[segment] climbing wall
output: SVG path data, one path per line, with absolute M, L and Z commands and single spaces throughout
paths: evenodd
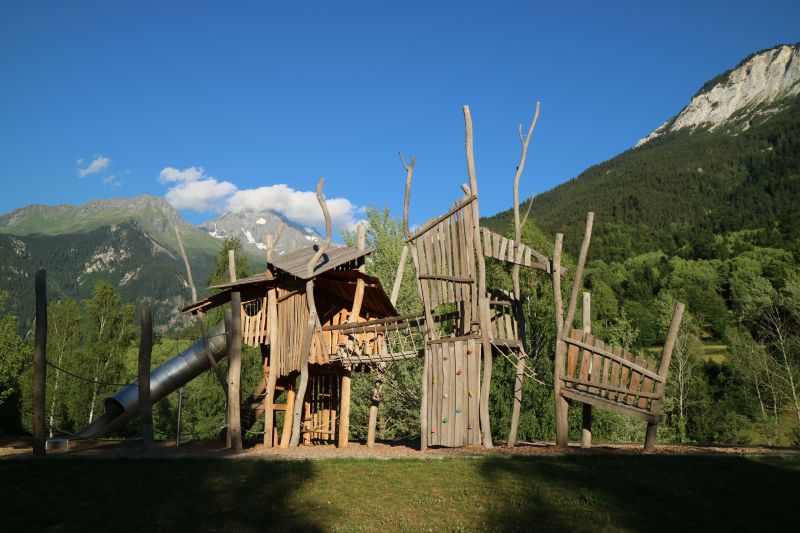
M 426 358 L 427 364 L 428 431 L 427 440 L 429 446 L 457 447 L 470 444 L 480 444 L 479 406 L 480 384 L 481 345 L 479 340 L 468 338 L 463 339 L 449 338 L 428 341 Z

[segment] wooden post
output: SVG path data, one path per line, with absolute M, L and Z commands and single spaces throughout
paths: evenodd
M 235 282 L 237 279 L 236 275 L 235 256 L 235 250 L 228 250 L 228 263 L 230 282 Z
M 306 333 L 300 353 L 301 364 L 300 373 L 300 382 L 295 399 L 291 432 L 290 446 L 295 447 L 299 445 L 303 415 L 304 411 L 306 394 L 309 378 L 309 353 L 317 320 L 315 303 L 313 294 L 314 286 L 313 280 L 308 280 L 306 286 L 306 295 L 309 314 L 308 315 L 307 328 Z
M 279 445 L 274 440 L 274 404 L 276 384 L 279 365 L 277 361 L 278 353 L 277 294 L 276 289 L 272 288 L 267 291 L 267 317 L 269 346 L 268 373 L 265 400 L 265 417 L 263 442 L 266 447 L 271 447 Z M 268 265 L 273 256 L 275 241 L 271 233 L 267 238 L 266 248 Z M 288 417 L 288 413 L 284 413 L 285 421 Z M 283 224 L 280 225 L 279 232 L 283 229 Z
M 465 122 L 465 147 L 470 189 L 477 199 L 471 203 L 473 214 L 474 227 L 473 231 L 474 251 L 476 255 L 478 270 L 478 305 L 484 364 L 480 395 L 480 407 L 479 411 L 482 440 L 485 447 L 493 448 L 489 411 L 489 395 L 491 388 L 492 367 L 493 363 L 491 339 L 491 324 L 489 308 L 489 300 L 486 290 L 486 275 L 484 254 L 480 252 L 482 248 L 479 221 L 478 191 L 474 159 L 473 136 L 473 131 L 470 110 L 468 106 L 464 104 L 463 111 Z
M 35 318 L 36 322 L 34 344 L 33 406 L 33 456 L 44 456 L 46 452 L 45 425 L 45 401 L 46 373 L 47 302 L 46 287 L 46 270 L 40 269 L 35 272 Z
M 138 385 L 139 407 L 143 450 L 148 451 L 153 447 L 153 427 L 150 379 L 151 360 L 153 339 L 152 334 L 152 321 L 151 310 L 149 306 L 142 306 L 140 313 L 141 332 L 138 365 Z
M 342 448 L 348 446 L 349 436 L 351 390 L 351 370 L 350 365 L 346 365 L 341 376 L 339 419 L 339 425 L 338 446 Z M 356 286 L 354 298 L 348 321 L 351 323 L 357 322 L 360 316 L 365 288 L 365 284 L 363 279 L 358 279 Z M 366 233 L 366 228 L 363 224 L 359 224 L 357 231 L 357 249 L 362 251 L 365 247 Z M 360 272 L 365 272 L 365 267 L 362 265 L 359 269 Z
M 286 404 L 284 414 L 284 423 L 280 440 L 280 448 L 288 448 L 289 446 L 292 433 L 292 426 L 296 395 L 294 387 L 295 387 L 295 375 L 290 375 L 287 388 Z
M 568 401 L 560 395 L 562 384 L 560 378 L 564 369 L 566 345 L 561 339 L 562 329 L 564 328 L 563 305 L 561 291 L 561 256 L 563 244 L 563 234 L 556 234 L 554 249 L 552 274 L 556 322 L 556 349 L 554 365 L 554 389 L 556 424 L 556 445 L 565 447 L 568 443 Z
M 592 408 L 591 404 L 583 403 L 582 421 L 581 448 L 588 449 L 591 447 L 592 435 Z M 591 304 L 589 292 L 582 292 L 582 329 L 585 334 L 591 333 Z M 600 371 L 590 366 L 590 375 L 593 382 L 594 380 L 594 373 Z
M 577 303 L 577 296 L 581 286 L 583 272 L 585 265 L 592 232 L 594 213 L 590 211 L 587 215 L 584 239 L 583 239 L 576 268 L 566 317 L 560 333 L 563 336 L 568 335 L 570 330 L 576 309 Z
M 668 333 L 662 352 L 658 373 L 662 378 L 666 379 L 675 343 L 678 335 L 681 322 L 685 307 L 683 303 L 678 302 L 674 311 Z M 654 450 L 657 436 L 657 424 L 653 423 L 648 423 L 646 431 L 646 435 L 644 449 L 649 452 Z M 660 413 L 660 400 L 653 399 L 651 406 L 651 412 L 656 413 Z M 664 386 L 664 382 L 657 382 L 654 391 L 659 396 L 663 394 Z
M 316 264 L 331 244 L 331 218 L 322 190 L 326 178 L 322 178 L 317 182 L 316 196 L 322 210 L 325 222 L 326 236 L 324 241 L 319 245 L 315 254 L 307 265 L 307 274 L 310 279 L 306 282 L 306 294 L 308 314 L 307 330 L 300 353 L 300 382 L 296 396 L 293 414 L 291 439 L 290 446 L 295 447 L 299 444 L 306 394 L 309 378 L 309 360 L 313 337 L 319 320 L 315 303 L 313 274 Z
M 227 381 L 222 370 L 212 355 L 208 345 L 208 340 L 205 327 L 205 313 L 202 311 L 198 311 L 197 316 L 199 326 L 207 359 L 210 365 L 215 373 L 226 398 L 227 398 Z M 197 293 L 193 278 L 191 269 L 177 224 L 174 228 L 179 250 L 184 263 L 187 275 L 187 279 L 191 293 L 193 302 L 197 302 Z
M 519 202 L 519 181 L 524 168 L 529 142 L 538 119 L 541 104 L 537 101 L 535 114 L 527 135 L 523 137 L 521 124 L 518 129 L 522 146 L 520 161 L 515 174 L 513 188 L 513 200 L 515 231 L 515 245 L 519 246 L 521 242 L 521 234 L 524 221 L 520 221 Z M 522 393 L 524 378 L 524 373 L 526 362 L 524 358 L 520 357 L 516 365 L 511 424 L 507 443 L 507 447 L 513 447 L 516 442 L 522 399 Z M 522 308 L 520 281 L 520 267 L 517 263 L 512 268 L 512 275 L 515 303 L 514 311 L 518 325 L 519 339 L 523 349 L 527 349 L 526 334 L 526 326 L 523 307 Z M 530 211 L 531 203 L 525 217 L 525 221 Z
M 240 413 L 241 399 L 240 387 L 241 379 L 241 358 L 242 342 L 241 319 L 241 294 L 235 290 L 231 295 L 231 341 L 228 353 L 229 362 L 228 381 L 229 396 L 228 394 L 229 429 L 232 449 L 236 452 L 240 452 L 242 448 L 241 421 Z

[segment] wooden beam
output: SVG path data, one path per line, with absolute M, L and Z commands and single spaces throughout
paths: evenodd
M 563 387 L 560 378 L 565 369 L 566 344 L 562 339 L 560 334 L 564 326 L 560 271 L 561 267 L 561 258 L 563 243 L 563 234 L 557 233 L 555 240 L 553 259 L 552 279 L 553 285 L 557 338 L 554 365 L 554 386 L 556 429 L 556 445 L 562 447 L 566 447 L 568 443 L 568 403 L 560 393 Z
M 350 410 L 351 394 L 351 369 L 349 365 L 346 365 L 341 375 L 340 395 L 339 418 L 338 445 L 341 448 L 347 447 L 349 440 Z M 358 321 L 361 311 L 365 288 L 365 283 L 363 279 L 359 278 L 356 283 L 354 298 L 349 317 L 348 322 L 352 323 Z M 364 224 L 359 224 L 357 231 L 357 250 L 364 250 L 366 243 L 366 228 Z M 358 268 L 360 272 L 365 273 L 365 265 Z
M 673 314 L 665 343 L 663 348 L 658 371 L 659 379 L 656 383 L 654 390 L 656 394 L 662 395 L 675 343 L 677 339 L 685 307 L 683 303 L 678 302 Z M 655 447 L 657 434 L 657 425 L 653 423 L 648 423 L 644 447 L 645 451 L 653 451 Z M 660 413 L 660 399 L 654 399 L 651 403 L 651 411 L 655 414 Z
M 289 448 L 292 432 L 292 427 L 295 405 L 296 396 L 295 389 L 295 375 L 291 374 L 289 382 L 286 392 L 286 401 L 284 415 L 284 421 L 280 443 L 280 447 L 284 449 Z
M 308 278 L 312 276 L 317 263 L 330 245 L 332 236 L 331 233 L 331 217 L 325 200 L 322 191 L 323 186 L 325 182 L 325 178 L 323 177 L 318 182 L 316 190 L 316 197 L 322 209 L 325 222 L 326 235 L 324 241 L 318 245 L 317 253 L 309 260 L 307 267 L 307 272 Z
M 278 320 L 276 296 L 276 289 L 270 289 L 267 294 L 267 313 L 269 345 L 269 370 L 265 400 L 265 421 L 264 425 L 265 429 L 263 440 L 265 446 L 270 447 L 277 445 L 273 440 L 274 434 L 274 406 L 275 392 L 278 374 L 280 366 L 278 360 L 279 347 L 278 328 Z
M 46 368 L 47 313 L 46 270 L 40 269 L 35 272 L 35 322 L 34 353 L 33 402 L 32 406 L 33 414 L 33 456 L 42 456 L 46 454 L 45 420 Z
M 589 403 L 614 413 L 620 414 L 651 423 L 659 423 L 664 421 L 666 415 L 660 414 L 656 414 L 631 406 L 610 401 L 592 394 L 584 393 L 572 388 L 562 388 L 559 395 L 565 398 L 569 398 L 579 402 Z
M 408 255 L 408 245 L 403 245 L 396 275 L 393 285 L 390 297 L 390 301 L 394 307 L 395 306 L 398 298 L 403 278 Z
M 491 324 L 488 299 L 486 292 L 486 272 L 484 255 L 480 251 L 482 247 L 479 222 L 480 218 L 478 199 L 478 191 L 474 159 L 473 130 L 470 111 L 468 106 L 464 104 L 463 109 L 465 124 L 465 147 L 470 189 L 475 198 L 472 204 L 474 250 L 478 268 L 478 307 L 480 326 L 482 336 L 483 358 L 484 363 L 479 406 L 482 441 L 485 447 L 493 448 L 489 410 L 489 393 L 491 388 L 492 366 L 492 348 L 490 340 L 491 330 Z
M 241 320 L 241 299 L 239 291 L 233 291 L 231 295 L 231 306 L 230 335 L 225 338 L 229 339 L 228 350 L 229 365 L 228 378 L 228 432 L 231 438 L 231 448 L 236 452 L 240 452 L 242 448 L 242 443 L 240 409 L 241 399 L 240 389 L 241 379 L 241 353 L 242 343 Z
M 477 195 L 473 195 L 465 199 L 460 200 L 447 212 L 425 223 L 422 227 L 406 238 L 406 243 L 414 240 L 425 233 L 438 224 L 446 220 L 456 212 L 468 206 L 473 202 L 477 200 Z
M 566 336 L 572 324 L 577 304 L 577 297 L 581 287 L 583 273 L 588 253 L 592 232 L 594 213 L 590 211 L 587 215 L 585 232 L 580 251 L 568 307 L 567 314 L 562 327 L 561 337 Z
M 309 359 L 313 336 L 317 321 L 317 312 L 313 293 L 314 289 L 314 281 L 311 279 L 306 282 L 306 295 L 308 310 L 308 317 L 306 334 L 299 354 L 300 358 L 300 382 L 295 401 L 293 416 L 290 446 L 295 447 L 299 445 L 301 426 L 309 377 Z
M 153 426 L 150 381 L 151 360 L 153 339 L 152 332 L 152 321 L 151 310 L 149 306 L 142 306 L 140 313 L 141 332 L 138 363 L 138 390 L 140 421 L 142 437 L 142 446 L 145 451 L 149 451 L 153 445 Z
M 588 449 L 591 447 L 592 435 L 592 408 L 591 404 L 583 403 L 582 421 L 581 448 Z M 582 329 L 584 334 L 591 334 L 591 297 L 589 292 L 582 292 Z M 591 366 L 590 371 L 591 375 L 594 381 L 595 373 L 600 371 Z

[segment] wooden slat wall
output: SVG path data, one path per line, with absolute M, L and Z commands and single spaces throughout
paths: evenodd
M 483 253 L 485 256 L 511 263 L 550 272 L 550 261 L 542 254 L 523 244 L 516 245 L 514 240 L 502 236 L 491 231 L 487 228 L 482 228 Z
M 428 372 L 428 430 L 427 441 L 430 446 L 458 447 L 467 444 L 480 444 L 479 412 L 480 372 L 480 343 L 473 339 L 460 339 L 451 341 L 429 343 Z
M 412 238 L 411 243 L 415 248 L 418 256 L 420 281 L 422 288 L 424 303 L 433 310 L 444 304 L 458 302 L 473 302 L 472 297 L 475 283 L 475 258 L 472 252 L 472 224 L 469 205 L 457 209 L 455 204 L 452 212 L 448 217 Z M 449 279 L 430 279 L 443 276 Z
M 306 431 L 304 431 L 304 440 L 312 440 L 334 441 L 336 437 L 340 387 L 339 374 L 329 372 L 311 375 L 309 383 L 309 411 L 306 415 Z
M 607 351 L 622 358 L 623 362 L 616 361 L 609 357 L 588 348 L 567 343 L 567 351 L 563 375 L 565 379 L 564 386 L 637 408 L 649 410 L 655 393 L 656 381 L 642 372 L 647 371 L 655 373 L 655 364 L 618 347 L 606 347 L 602 341 L 593 337 L 590 333 L 586 333 L 573 328 L 568 338 L 596 348 L 601 352 Z

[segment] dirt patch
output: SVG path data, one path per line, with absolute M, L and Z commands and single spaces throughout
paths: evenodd
M 339 448 L 331 444 L 319 444 L 288 449 L 266 448 L 261 445 L 247 446 L 242 453 L 237 454 L 225 449 L 224 442 L 213 440 L 194 440 L 183 443 L 177 448 L 174 441 L 157 441 L 152 451 L 144 452 L 138 440 L 88 440 L 83 441 L 71 441 L 67 449 L 48 453 L 49 456 L 62 458 L 77 457 L 106 459 L 121 458 L 211 458 L 277 460 L 319 460 L 343 458 L 370 459 L 439 459 L 449 457 L 518 456 L 611 455 L 800 455 L 800 449 L 788 448 L 721 446 L 659 445 L 653 453 L 645 453 L 641 444 L 610 444 L 600 443 L 587 450 L 574 443 L 564 450 L 549 442 L 523 442 L 512 448 L 506 448 L 502 442 L 490 450 L 481 446 L 470 446 L 459 448 L 430 448 L 425 452 L 420 452 L 416 442 L 378 443 L 371 449 L 361 442 L 352 442 L 345 448 Z M 30 439 L 0 439 L 0 460 L 31 457 L 32 451 Z

